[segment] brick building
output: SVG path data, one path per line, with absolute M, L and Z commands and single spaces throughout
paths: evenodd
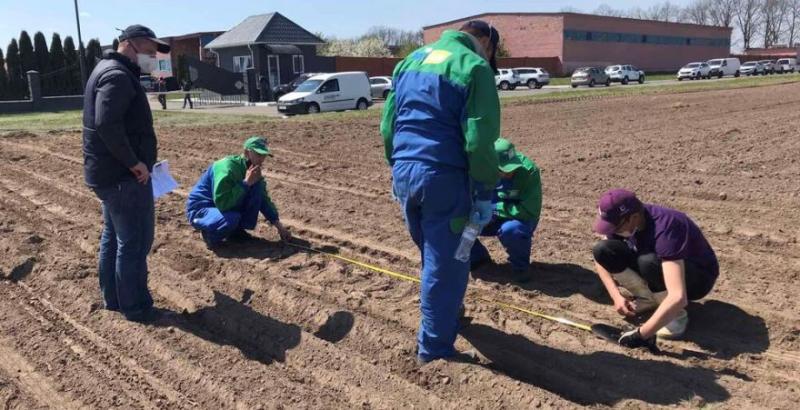
M 745 56 L 752 56 L 768 58 L 797 58 L 800 53 L 800 46 L 796 47 L 784 47 L 762 48 L 754 48 L 746 49 L 743 54 Z
M 692 61 L 705 61 L 713 58 L 727 57 L 730 53 L 731 28 L 679 23 L 673 23 L 572 13 L 485 13 L 424 27 L 424 41 L 428 43 L 436 40 L 445 29 L 458 29 L 464 22 L 474 19 L 482 19 L 492 24 L 500 31 L 504 46 L 512 57 L 557 57 L 561 63 L 562 73 L 569 73 L 581 66 L 604 66 L 614 64 L 632 64 L 647 71 L 662 71 L 671 72 Z
M 169 55 L 170 64 L 170 68 L 174 75 L 178 76 L 179 60 L 183 56 L 195 58 L 213 65 L 217 65 L 217 56 L 210 51 L 204 48 L 208 44 L 217 37 L 224 33 L 224 31 L 214 31 L 210 32 L 202 32 L 159 38 L 169 44 L 171 48 Z M 166 68 L 161 66 L 165 64 L 159 61 L 159 69 Z

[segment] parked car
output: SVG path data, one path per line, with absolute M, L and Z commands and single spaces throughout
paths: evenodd
M 154 78 L 149 75 L 142 75 L 139 77 L 139 81 L 142 86 L 145 90 L 145 91 L 150 92 L 155 91 L 156 86 L 157 84 Z
M 495 75 L 495 80 L 497 88 L 504 90 L 514 90 L 520 83 L 518 74 L 511 69 L 499 69 L 499 74 Z
M 740 71 L 741 75 L 750 76 L 761 75 L 765 74 L 765 69 L 763 65 L 758 61 L 749 61 L 740 66 Z
M 608 87 L 611 83 L 610 77 L 601 69 L 597 67 L 584 67 L 576 69 L 571 78 L 571 84 L 572 88 L 576 88 L 581 85 L 586 85 L 590 87 L 593 87 L 598 84 L 603 84 Z
M 273 93 L 275 100 L 278 100 L 280 97 L 293 91 L 301 84 L 306 80 L 312 77 L 322 73 L 302 73 L 289 83 L 279 85 L 273 88 Z
M 633 66 L 629 65 L 613 65 L 605 68 L 605 72 L 610 78 L 612 82 L 619 82 L 624 85 L 628 84 L 631 81 L 636 81 L 642 84 L 645 80 L 645 73 Z
M 387 76 L 378 76 L 374 77 L 370 77 L 369 80 L 370 80 L 371 94 L 373 98 L 381 98 L 386 99 L 393 85 L 392 82 L 392 78 Z
M 516 73 L 519 80 L 519 85 L 525 85 L 530 89 L 540 89 L 544 86 L 550 84 L 550 76 L 548 72 L 542 68 L 528 67 L 522 67 L 511 70 Z
M 763 66 L 765 71 L 764 74 L 774 74 L 775 72 L 775 62 L 771 60 L 760 60 L 759 63 Z
M 340 73 L 319 74 L 308 79 L 299 85 L 294 91 L 283 96 L 278 100 L 277 107 L 280 113 L 291 114 L 303 114 L 356 109 L 365 110 L 373 104 L 369 80 L 365 72 L 338 72 Z
M 786 72 L 794 73 L 797 68 L 797 58 L 783 58 L 778 60 L 777 59 L 775 70 L 779 73 L 788 73 Z
M 705 78 L 706 79 L 710 78 L 710 67 L 707 63 L 703 62 L 693 62 L 686 65 L 679 70 L 677 74 L 677 80 L 680 81 L 687 78 L 692 80 Z
M 719 59 L 712 59 L 707 62 L 711 68 L 710 75 L 720 78 L 724 76 L 729 76 L 740 77 L 740 60 L 737 58 L 721 58 Z

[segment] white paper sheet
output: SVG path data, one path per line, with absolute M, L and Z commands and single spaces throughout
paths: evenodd
M 151 176 L 153 191 L 153 196 L 155 200 L 166 194 L 173 191 L 179 186 L 170 173 L 168 162 L 165 160 L 157 163 L 153 166 L 153 170 Z

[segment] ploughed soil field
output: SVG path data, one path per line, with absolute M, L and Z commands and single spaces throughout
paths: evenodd
M 465 305 L 472 324 L 463 328 L 456 345 L 480 352 L 480 365 L 437 361 L 420 368 L 415 361 L 415 335 L 418 322 L 418 285 L 325 256 L 281 244 L 273 228 L 260 224 L 257 241 L 209 252 L 183 216 L 187 193 L 201 173 L 214 159 L 238 152 L 246 135 L 266 134 L 276 157 L 268 160 L 265 175 L 284 222 L 305 244 L 405 274 L 418 275 L 419 257 L 390 194 L 390 177 L 378 131 L 378 116 L 277 120 L 264 125 L 158 128 L 161 159 L 168 159 L 181 188 L 156 202 L 156 238 L 150 258 L 150 284 L 157 306 L 172 312 L 151 325 L 135 324 L 100 308 L 95 260 L 101 227 L 100 203 L 82 180 L 81 134 L 77 131 L 34 134 L 15 132 L 0 137 L 0 292 L 0 408 L 208 408 L 526 408 L 618 407 L 795 408 L 800 399 L 800 181 L 800 84 L 745 89 L 534 104 L 512 103 L 503 108 L 503 132 L 543 168 L 544 208 L 534 243 L 531 283 L 513 284 L 503 251 L 495 239 L 484 240 L 497 264 L 473 273 Z M 613 186 L 634 189 L 643 200 L 683 209 L 699 224 L 718 253 L 722 274 L 710 296 L 689 306 L 691 320 L 685 341 L 661 342 L 662 354 L 627 350 L 585 332 L 482 301 L 490 299 L 581 322 L 631 327 L 614 312 L 592 268 L 591 248 L 596 238 L 591 230 L 597 196 Z

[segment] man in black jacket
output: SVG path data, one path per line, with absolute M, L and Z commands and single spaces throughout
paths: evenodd
M 109 51 L 93 70 L 85 86 L 83 120 L 83 145 L 85 182 L 102 201 L 104 226 L 101 237 L 99 256 L 99 282 L 106 309 L 120 312 L 129 320 L 144 322 L 151 321 L 157 316 L 147 284 L 147 257 L 154 237 L 154 205 L 150 173 L 157 157 L 157 143 L 151 111 L 145 91 L 138 81 L 142 72 L 149 73 L 155 69 L 157 51 L 164 53 L 169 52 L 169 45 L 157 39 L 150 28 L 135 24 L 124 30 L 119 38 L 120 43 L 117 51 Z
M 190 91 L 192 90 L 193 84 L 191 80 L 187 79 L 182 83 L 182 91 L 185 91 L 182 110 L 186 108 L 187 100 L 189 105 L 190 109 L 193 109 L 193 104 Z

